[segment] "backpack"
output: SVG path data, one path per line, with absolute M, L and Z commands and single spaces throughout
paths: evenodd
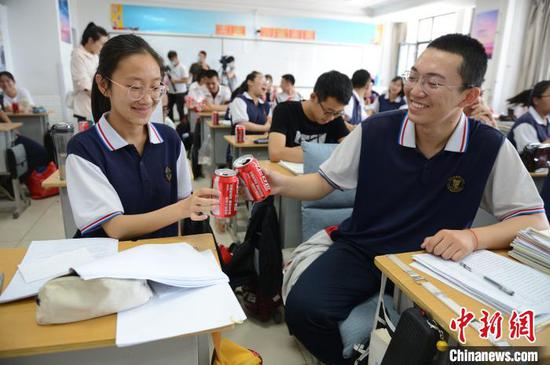
M 278 221 L 272 198 L 268 198 L 266 201 L 256 204 L 252 210 L 252 214 L 243 244 L 233 244 L 230 249 L 232 254 L 232 260 L 223 266 L 224 272 L 230 277 L 230 284 L 233 289 L 242 288 L 243 294 L 243 305 L 248 314 L 264 322 L 268 321 L 273 318 L 277 324 L 282 321 L 282 299 L 280 294 L 283 280 L 281 242 Z

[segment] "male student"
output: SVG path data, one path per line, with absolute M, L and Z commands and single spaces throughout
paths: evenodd
M 354 72 L 351 80 L 353 87 L 353 93 L 351 98 L 345 109 L 345 119 L 352 126 L 360 123 L 367 118 L 367 114 L 365 106 L 365 96 L 370 96 L 372 85 L 372 81 L 370 73 L 367 70 L 361 69 Z
M 173 107 L 176 105 L 180 121 L 184 122 L 184 106 L 185 100 L 184 100 L 187 90 L 187 85 L 189 77 L 187 70 L 180 62 L 176 51 L 170 50 L 167 55 L 170 62 L 169 70 L 167 73 L 169 77 L 168 87 L 169 109 L 169 116 L 171 120 L 175 120 L 173 116 Z
M 344 109 L 352 94 L 352 86 L 348 76 L 336 71 L 330 71 L 321 75 L 317 80 L 309 100 L 284 102 L 277 105 L 273 113 L 272 124 L 269 135 L 268 149 L 270 161 L 284 160 L 298 163 L 303 162 L 303 152 L 300 145 L 302 141 L 321 143 L 330 142 L 334 143 L 342 141 L 349 132 L 342 117 Z
M 286 303 L 286 319 L 289 329 L 311 353 L 326 364 L 348 364 L 342 356 L 342 342 L 338 327 L 354 307 L 376 293 L 380 286 L 380 273 L 373 264 L 374 256 L 423 249 L 444 259 L 458 261 L 475 250 L 507 248 L 519 230 L 528 227 L 548 229 L 542 201 L 533 182 L 513 146 L 498 130 L 466 117 L 461 109 L 477 100 L 487 65 L 487 57 L 483 46 L 476 40 L 465 35 L 449 34 L 433 40 L 420 56 L 404 79 L 409 109 L 393 111 L 373 116 L 357 126 L 316 173 L 289 178 L 266 170 L 273 193 L 304 200 L 319 199 L 335 189 L 357 189 L 353 212 L 331 236 L 335 243 L 306 269 L 288 295 Z M 501 222 L 489 226 L 470 228 L 479 206 L 497 217 Z
M 219 77 L 218 73 L 214 70 L 204 71 L 205 88 L 206 90 L 204 94 L 206 103 L 204 111 L 225 111 L 231 99 L 231 91 L 228 86 L 221 85 L 219 81 Z
M 276 94 L 276 103 L 280 103 L 288 101 L 301 101 L 302 97 L 299 92 L 295 89 L 295 77 L 291 74 L 284 74 L 281 78 L 280 85 L 282 92 Z

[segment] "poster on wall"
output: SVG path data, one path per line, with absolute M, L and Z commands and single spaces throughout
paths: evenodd
M 489 59 L 492 57 L 494 49 L 494 43 L 497 30 L 498 14 L 498 10 L 493 10 L 489 11 L 481 12 L 475 15 L 472 26 L 471 36 L 476 39 L 480 41 L 485 48 L 486 53 Z
M 59 15 L 60 27 L 60 36 L 62 41 L 71 44 L 71 31 L 70 26 L 69 9 L 68 0 L 58 0 Z

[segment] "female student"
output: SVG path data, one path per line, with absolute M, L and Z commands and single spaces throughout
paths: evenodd
M 25 109 L 25 103 L 27 108 L 33 107 L 34 103 L 32 97 L 28 90 L 24 88 L 17 87 L 13 74 L 7 71 L 2 71 L 0 74 L 0 88 L 3 92 L 3 106 L 6 111 L 10 112 L 14 109 L 12 106 L 13 103 L 18 103 L 21 110 Z
M 382 112 L 399 109 L 406 108 L 407 103 L 406 102 L 404 90 L 404 86 L 402 78 L 397 76 L 392 79 L 389 87 L 387 92 L 382 94 L 378 97 L 376 102 L 374 108 L 376 112 Z
M 134 35 L 120 35 L 108 41 L 100 53 L 98 67 L 91 93 L 93 117 L 98 122 L 94 127 L 78 134 L 69 141 L 66 166 L 68 191 L 74 218 L 80 234 L 85 237 L 106 236 L 121 239 L 133 239 L 174 236 L 178 234 L 176 222 L 187 217 L 196 220 L 204 220 L 217 202 L 217 190 L 203 188 L 192 194 L 192 188 L 184 146 L 175 131 L 167 126 L 149 122 L 152 112 L 166 91 L 166 87 L 162 82 L 162 58 L 141 38 Z
M 516 120 L 508 135 L 508 139 L 514 144 L 518 152 L 522 152 L 527 145 L 531 143 L 537 143 L 550 142 L 550 122 L 549 118 L 550 110 L 550 80 L 539 81 L 528 93 L 525 90 L 521 95 L 527 95 L 522 103 L 529 106 L 528 112 L 524 114 Z
M 93 82 L 93 78 L 98 65 L 98 56 L 103 46 L 108 38 L 108 34 L 104 28 L 97 26 L 91 21 L 85 29 L 82 35 L 81 45 L 73 50 L 71 57 L 71 73 L 74 91 L 73 98 L 73 112 L 78 121 L 91 120 L 92 116 L 91 109 L 91 91 Z
M 267 89 L 266 80 L 262 73 L 254 71 L 247 75 L 243 83 L 233 92 L 232 101 L 229 106 L 228 112 L 234 125 L 240 124 L 245 126 L 247 132 L 265 133 L 268 132 L 271 126 L 271 118 L 270 105 L 269 101 L 264 101 Z

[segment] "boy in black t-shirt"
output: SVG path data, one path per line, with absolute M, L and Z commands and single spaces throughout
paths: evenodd
M 344 110 L 352 95 L 352 85 L 350 79 L 345 75 L 336 71 L 330 71 L 321 75 L 317 80 L 309 100 L 305 101 L 291 101 L 278 104 L 273 113 L 272 124 L 269 135 L 269 143 L 268 147 L 270 160 L 275 162 L 282 160 L 299 163 L 303 163 L 303 152 L 300 146 L 302 141 L 322 143 L 334 143 L 342 141 L 349 132 L 342 117 Z

